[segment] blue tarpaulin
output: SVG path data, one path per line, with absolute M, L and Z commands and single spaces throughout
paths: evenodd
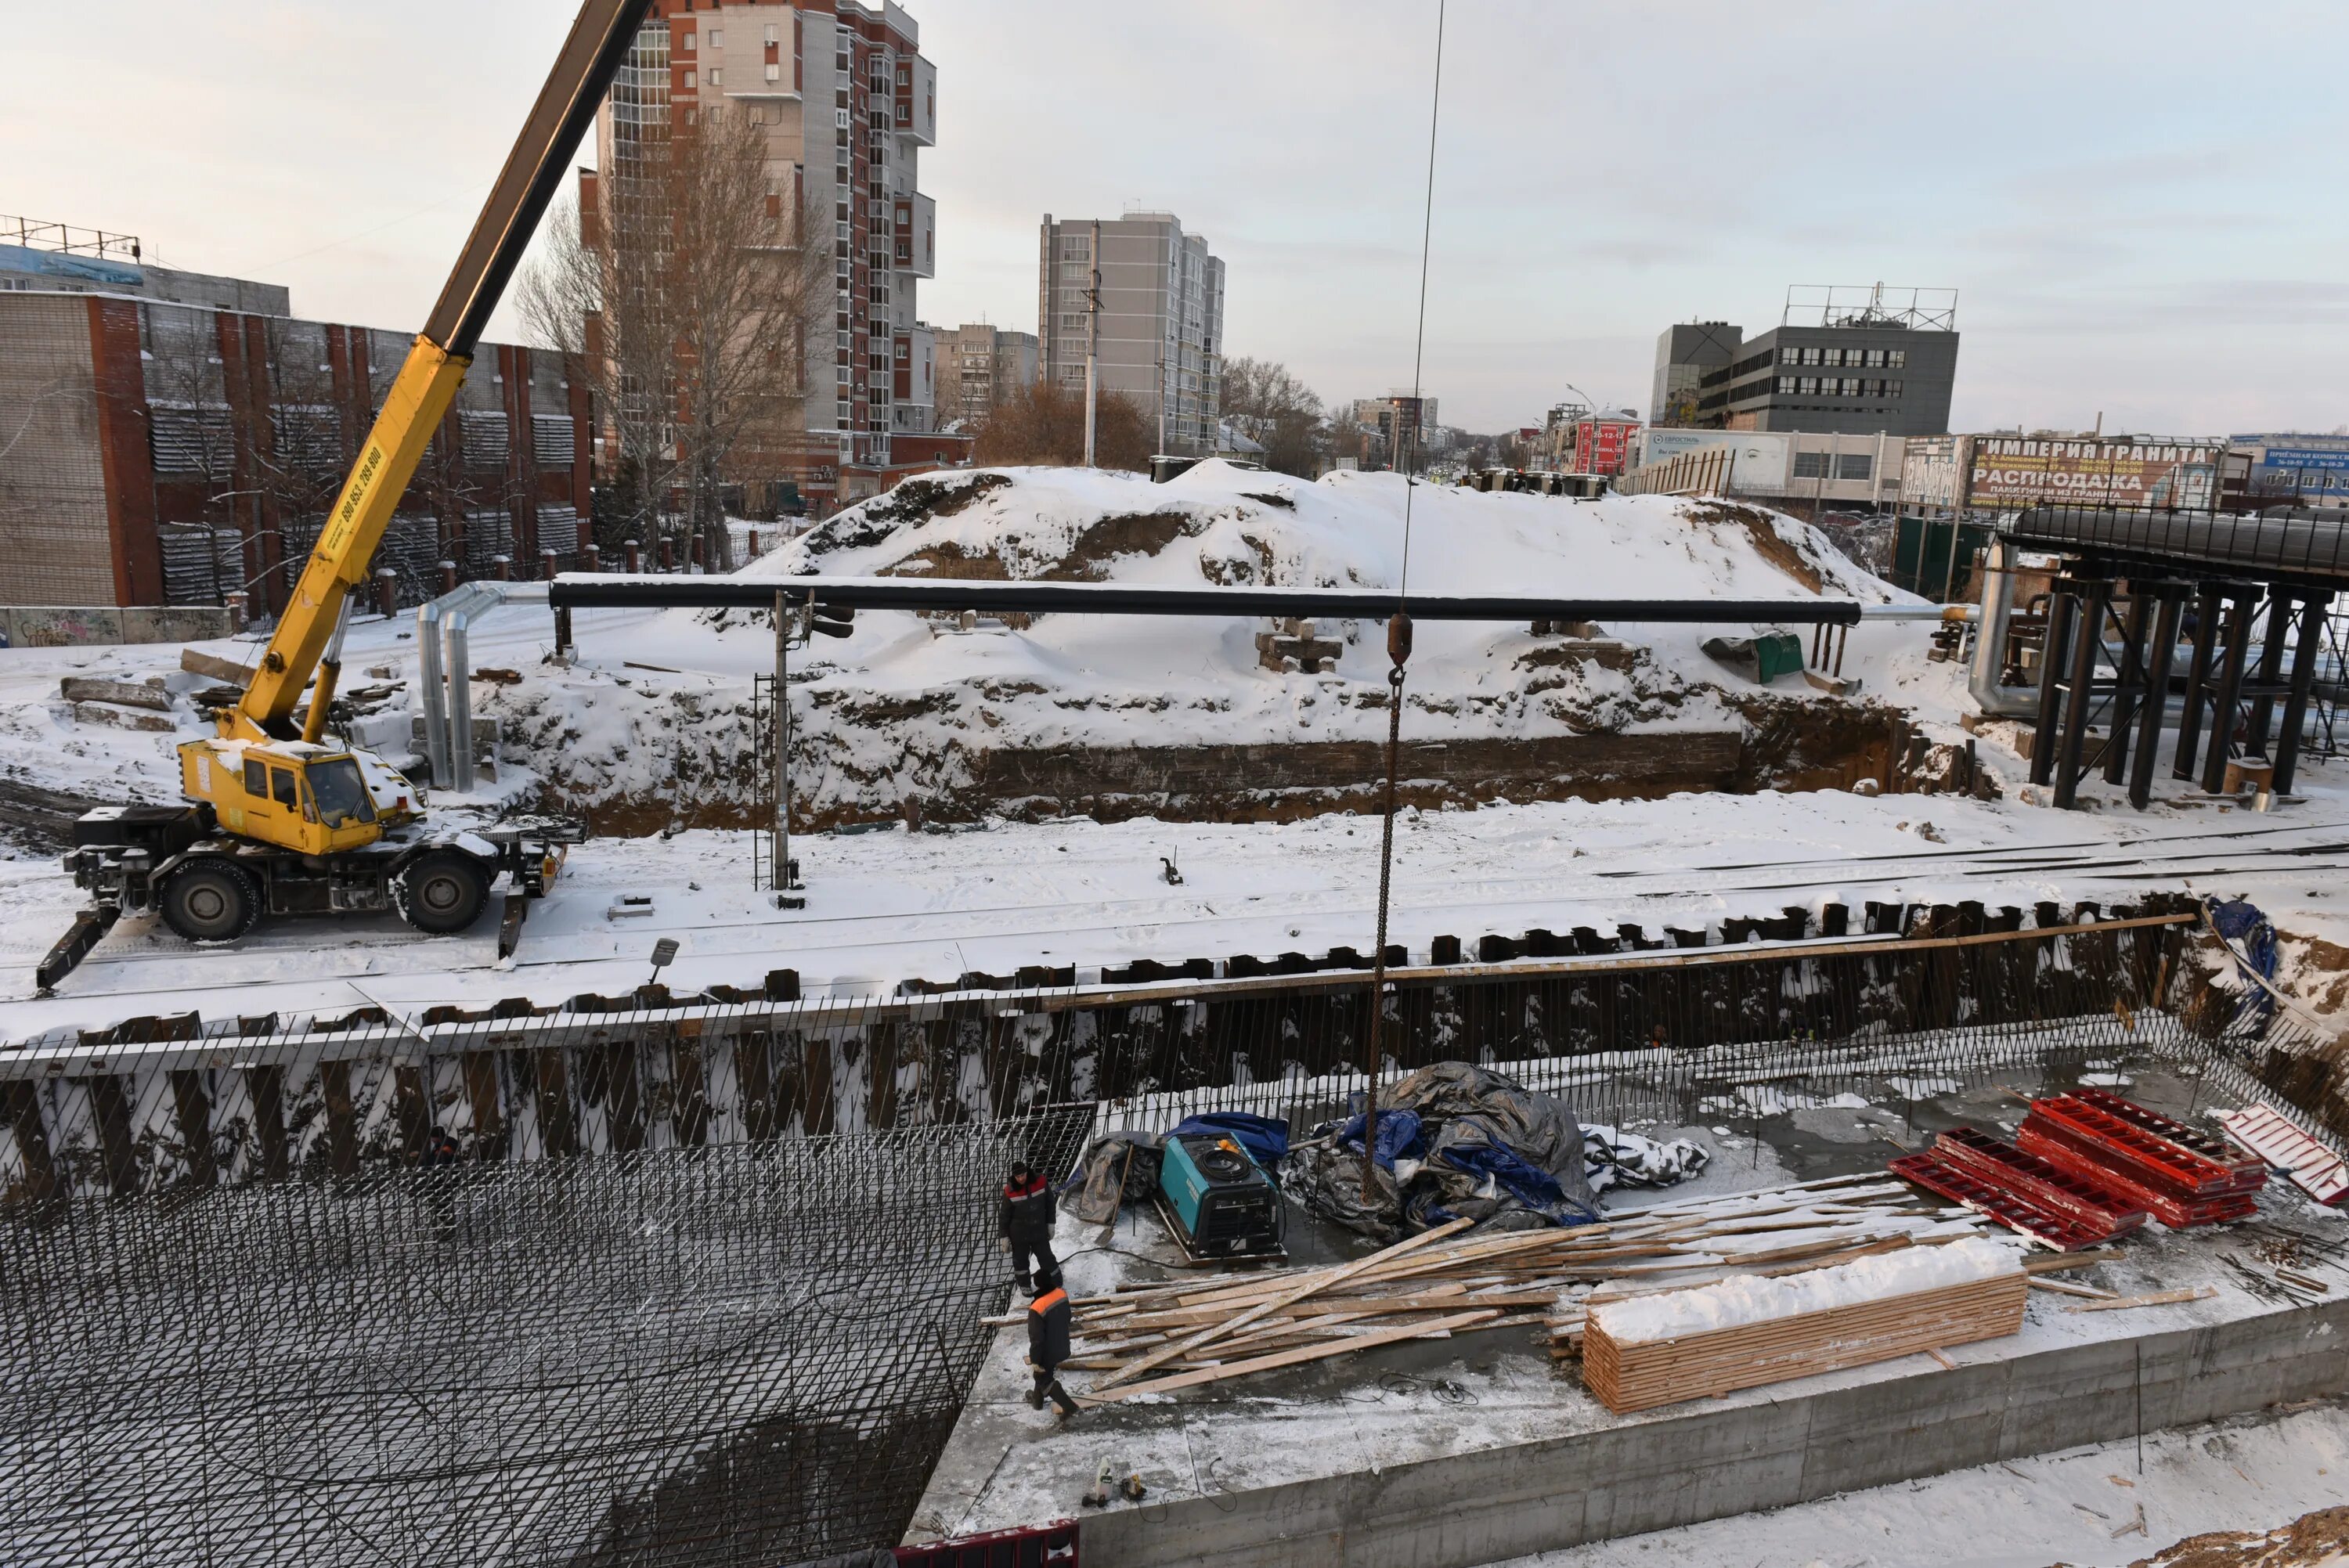
M 2241 961 L 2261 977 L 2272 982 L 2278 969 L 2279 953 L 2275 931 L 2261 909 L 2240 898 L 2210 904 L 2211 923 L 2221 938 L 2234 945 Z M 2265 989 L 2255 985 L 2249 987 L 2236 1011 L 2236 1020 L 2263 1025 L 2274 1015 L 2274 999 Z
M 1266 1172 L 1272 1172 L 1288 1151 L 1288 1127 L 1287 1121 L 1242 1112 L 1217 1112 L 1189 1117 L 1174 1128 L 1168 1136 L 1216 1135 L 1231 1137 Z
M 1375 1164 L 1392 1171 L 1396 1158 L 1417 1158 L 1423 1152 L 1422 1119 L 1413 1110 L 1381 1110 L 1373 1158 Z M 1339 1128 L 1337 1135 L 1341 1145 L 1359 1152 L 1363 1146 L 1364 1114 L 1358 1112 Z

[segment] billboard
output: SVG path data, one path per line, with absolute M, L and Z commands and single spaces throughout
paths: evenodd
M 2216 444 L 2157 443 L 1979 437 L 1972 438 L 1966 505 L 1989 510 L 2013 510 L 2038 504 L 2072 504 L 2095 506 L 2206 508 L 2212 504 L 2214 475 L 2223 447 Z
M 1791 438 L 1783 433 L 1682 428 L 1650 428 L 1644 433 L 1640 460 L 1642 464 L 1661 462 L 1686 453 L 1727 447 L 1735 452 L 1727 488 L 1753 494 L 1778 494 L 1785 490 L 1790 467 Z
M 2349 496 L 2349 438 L 2299 434 L 2268 434 L 2232 436 L 2230 446 L 2251 456 L 2251 489 L 2261 498 L 2292 498 L 2312 504 L 2339 505 Z

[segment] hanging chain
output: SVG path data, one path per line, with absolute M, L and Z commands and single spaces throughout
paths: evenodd
M 1399 609 L 1389 622 L 1388 641 L 1392 667 L 1388 674 L 1390 718 L 1381 801 L 1381 847 L 1368 1033 L 1362 1171 L 1362 1198 L 1366 1204 L 1373 1201 L 1376 1189 L 1374 1151 L 1377 1140 L 1377 1082 L 1382 1060 L 1393 845 L 1399 769 L 1400 729 L 1407 661 L 1412 645 L 1412 622 Z

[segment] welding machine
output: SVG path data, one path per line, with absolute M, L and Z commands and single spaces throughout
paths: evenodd
M 1158 1199 L 1161 1211 L 1189 1254 L 1195 1258 L 1284 1256 L 1281 1197 L 1270 1180 L 1237 1140 L 1217 1132 L 1167 1137 L 1162 1149 Z

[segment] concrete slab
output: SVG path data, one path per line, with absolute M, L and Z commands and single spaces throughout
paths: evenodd
M 2252 1240 L 2238 1228 L 2172 1233 L 2155 1227 L 2132 1241 L 2127 1257 L 2075 1277 L 2123 1294 L 2210 1284 L 2219 1294 L 2199 1302 L 2118 1312 L 2066 1313 L 2075 1299 L 2034 1290 L 2022 1335 L 1947 1350 L 1948 1366 L 1921 1356 L 1618 1418 L 1602 1409 L 1571 1374 L 1554 1376 L 1537 1329 L 1395 1346 L 1238 1384 L 1084 1412 L 1065 1427 L 1025 1406 L 1024 1338 L 1014 1329 L 999 1340 L 916 1515 L 909 1541 L 1084 1514 L 1084 1547 L 1119 1564 L 1344 1565 L 1348 1568 L 1462 1568 L 2118 1438 L 2349 1391 L 2349 1274 L 2334 1281 L 2344 1299 L 2292 1308 L 2249 1295 L 2224 1264 Z M 1144 1503 L 1085 1514 L 1076 1499 L 1103 1458 L 1140 1472 L 1151 1490 Z M 2349 1223 L 2284 1189 L 2270 1189 L 2261 1219 L 2348 1241 Z

